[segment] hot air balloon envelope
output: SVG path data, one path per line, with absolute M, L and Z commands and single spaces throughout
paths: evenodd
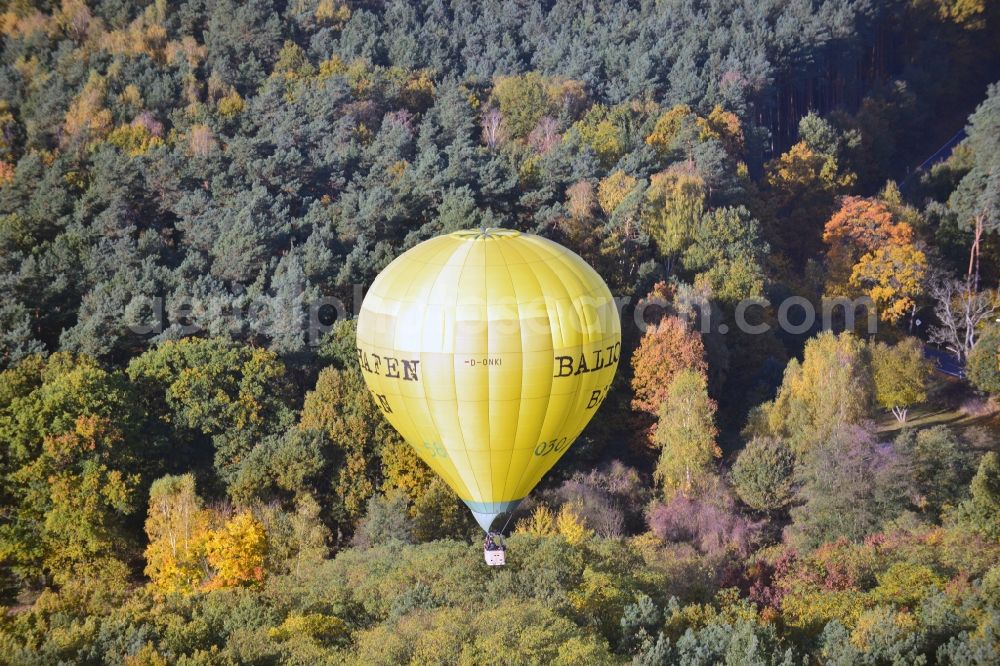
M 614 378 L 621 350 L 621 330 L 616 304 L 604 281 L 582 258 L 553 241 L 503 228 L 451 233 L 430 239 L 399 256 L 379 274 L 366 295 L 358 319 L 357 356 L 364 379 L 386 418 L 434 471 L 463 499 L 487 532 L 496 516 L 512 510 L 566 451 L 595 414 Z

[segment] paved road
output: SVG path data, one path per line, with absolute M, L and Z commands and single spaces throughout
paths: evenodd
M 962 379 L 965 379 L 965 373 L 964 364 L 949 352 L 926 345 L 924 347 L 924 356 L 933 362 L 937 371 L 950 376 Z

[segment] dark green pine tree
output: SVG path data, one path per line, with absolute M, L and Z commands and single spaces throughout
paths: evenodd
M 271 279 L 269 294 L 261 299 L 261 305 L 251 326 L 254 331 L 268 339 L 270 349 L 283 355 L 299 352 L 305 348 L 308 319 L 308 306 L 307 283 L 296 251 L 292 249 L 280 259 Z

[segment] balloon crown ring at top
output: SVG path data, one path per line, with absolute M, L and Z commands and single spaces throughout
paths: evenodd
M 455 231 L 450 235 L 467 240 L 491 240 L 516 237 L 521 235 L 520 231 L 496 227 L 480 227 L 480 229 Z

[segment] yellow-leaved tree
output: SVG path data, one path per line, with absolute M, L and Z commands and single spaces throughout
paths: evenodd
M 706 138 L 715 138 L 721 143 L 728 154 L 735 158 L 740 158 L 745 151 L 745 139 L 743 130 L 738 115 L 726 110 L 720 105 L 716 105 L 702 123 L 702 136 Z
M 593 537 L 595 532 L 588 528 L 580 514 L 580 507 L 572 503 L 567 503 L 562 505 L 557 515 L 545 505 L 539 505 L 533 512 L 529 518 L 522 519 L 516 524 L 515 533 L 539 536 L 560 536 L 572 545 L 577 545 Z
M 600 181 L 597 192 L 598 203 L 606 215 L 611 215 L 618 206 L 635 187 L 639 180 L 621 170 L 616 170 Z
M 657 120 L 652 131 L 646 138 L 646 143 L 661 153 L 665 154 L 683 146 L 678 146 L 679 141 L 682 137 L 686 126 L 690 127 L 693 137 L 700 133 L 701 128 L 698 123 L 698 117 L 687 104 L 678 104 L 662 114 Z M 696 128 L 699 132 L 695 133 Z
M 593 530 L 589 529 L 580 515 L 580 507 L 572 503 L 567 503 L 562 506 L 559 513 L 556 517 L 556 528 L 559 535 L 566 539 L 567 542 L 572 545 L 578 545 L 588 540 L 594 536 Z
M 822 250 L 822 221 L 828 219 L 836 206 L 836 197 L 856 181 L 854 174 L 843 170 L 834 155 L 818 152 L 801 140 L 783 154 L 766 164 L 764 181 L 755 210 L 755 216 L 762 221 L 766 238 L 772 248 L 789 260 L 792 266 L 803 267 L 807 260 Z
M 802 362 L 793 359 L 786 368 L 781 386 L 774 400 L 761 406 L 759 416 L 763 417 L 763 430 L 751 434 L 769 434 L 784 439 L 795 454 L 801 456 L 845 426 L 860 423 L 871 416 L 874 399 L 874 389 L 868 348 L 864 341 L 847 332 L 838 335 L 827 331 L 807 341 Z
M 892 244 L 877 249 L 863 256 L 853 269 L 850 281 L 852 286 L 862 289 L 878 307 L 880 318 L 891 323 L 896 323 L 906 315 L 915 315 L 917 306 L 917 298 L 923 293 L 928 271 L 928 261 L 924 252 L 911 243 L 899 245 Z
M 98 140 L 104 137 L 111 129 L 113 119 L 112 114 L 104 105 L 107 88 L 106 79 L 92 69 L 88 80 L 79 94 L 72 100 L 66 113 L 63 127 L 64 135 L 64 143 L 69 144 L 79 139 L 84 142 Z
M 155 481 L 150 488 L 150 499 L 145 529 L 149 542 L 145 552 L 146 566 L 145 571 L 155 589 L 164 593 L 189 593 L 198 589 L 207 577 L 206 559 L 206 545 L 213 520 L 212 512 L 204 508 L 196 493 L 194 475 L 187 474 L 179 476 L 165 476 Z
M 892 346 L 880 342 L 871 347 L 875 398 L 881 406 L 892 411 L 899 423 L 905 423 L 909 407 L 927 400 L 927 382 L 930 370 L 928 361 L 924 358 L 922 344 L 918 338 L 909 337 Z
M 654 241 L 660 254 L 664 259 L 669 269 L 678 256 L 693 242 L 706 206 L 707 188 L 704 179 L 693 169 L 683 167 L 669 169 L 653 176 L 647 189 L 641 215 L 643 227 Z
M 556 534 L 555 517 L 551 510 L 545 505 L 539 505 L 532 513 L 530 517 L 519 520 L 515 528 L 515 533 L 531 534 L 537 536 L 550 536 Z
M 708 397 L 706 378 L 703 373 L 693 369 L 684 369 L 677 373 L 669 385 L 666 398 L 660 407 L 658 424 L 652 440 L 662 450 L 655 471 L 655 477 L 663 486 L 668 497 L 677 489 L 686 495 L 692 494 L 712 471 L 714 460 L 721 456 L 721 451 L 715 440 L 718 432 L 714 422 L 716 403 Z
M 215 571 L 215 575 L 208 587 L 220 587 L 253 584 L 262 581 L 265 575 L 264 565 L 267 548 L 267 538 L 263 525 L 248 511 L 244 511 L 231 518 L 220 528 L 211 532 L 205 544 L 206 558 L 208 563 Z
M 632 118 L 631 108 L 626 105 L 608 107 L 602 104 L 594 104 L 580 120 L 573 124 L 572 128 L 578 135 L 581 141 L 593 150 L 602 166 L 610 169 L 624 154 L 627 137 L 627 128 Z

